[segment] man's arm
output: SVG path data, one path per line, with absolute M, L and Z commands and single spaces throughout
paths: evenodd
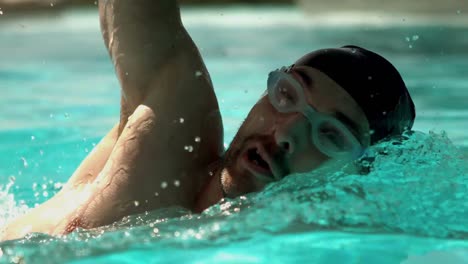
M 178 5 L 175 0 L 99 0 L 99 7 L 101 28 L 105 43 L 114 64 L 117 76 L 121 84 L 123 99 L 122 105 L 126 105 L 125 111 L 131 114 L 135 109 L 146 98 L 153 77 L 172 59 L 182 52 L 198 52 L 191 39 L 182 24 Z
M 123 91 L 122 114 L 119 135 L 107 162 L 95 181 L 96 185 L 90 200 L 84 203 L 80 210 L 83 221 L 88 228 L 111 223 L 126 215 L 176 205 L 193 208 L 197 193 L 210 177 L 205 167 L 219 159 L 222 151 L 223 129 L 217 101 L 209 75 L 197 48 L 182 25 L 178 8 L 176 2 L 171 0 L 101 0 L 99 6 L 103 36 L 116 70 Z M 161 188 L 161 184 L 179 182 L 180 186 L 173 188 Z M 140 201 L 139 206 L 135 207 L 135 201 Z
M 102 32 L 122 88 L 122 113 L 119 131 L 116 126 L 84 161 L 61 192 L 50 200 L 10 224 L 4 233 L 0 232 L 0 240 L 18 238 L 29 232 L 42 232 L 50 234 L 65 234 L 76 220 L 85 227 L 89 228 L 111 223 L 126 215 L 147 211 L 167 206 L 179 205 L 192 208 L 198 191 L 210 176 L 202 170 L 205 166 L 218 159 L 222 148 L 222 124 L 217 102 L 209 75 L 197 48 L 182 25 L 176 0 L 99 0 L 99 8 Z M 172 183 L 176 181 L 181 185 L 177 187 L 160 188 L 162 183 Z M 193 152 L 185 150 L 188 145 L 193 146 Z M 135 201 L 141 203 L 137 207 Z

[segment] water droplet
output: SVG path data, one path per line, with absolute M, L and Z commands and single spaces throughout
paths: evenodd
M 213 176 L 213 172 L 211 171 L 207 174 L 209 174 L 209 176 Z
M 47 184 L 42 184 L 42 186 L 41 186 L 43 190 L 47 189 Z
M 44 191 L 43 194 L 44 197 L 48 197 L 48 192 L 46 191 Z
M 177 237 L 178 237 L 180 236 L 180 232 L 176 231 L 175 233 L 174 231 L 174 236 Z
M 159 229 L 158 228 L 154 228 L 153 231 L 153 233 L 157 234 L 158 232 L 159 234 Z
M 36 191 L 37 185 L 37 183 L 33 183 L 32 187 L 34 191 L 35 189 Z
M 127 72 L 125 72 L 125 75 L 128 76 L 130 74 Z
M 69 117 L 69 113 L 64 113 L 64 116 L 67 120 Z
M 199 143 L 200 141 L 201 143 L 201 138 L 199 137 L 195 137 L 195 142 Z
M 162 190 L 163 189 L 167 188 L 168 185 L 167 182 L 162 182 L 161 185 Z
M 139 201 L 134 201 L 135 208 L 136 207 L 140 206 L 139 205 Z
M 1 9 L 0 11 L 0 15 L 3 15 L 3 11 Z
M 409 48 L 412 49 L 414 47 L 411 45 L 409 45 Z
M 369 81 L 373 79 L 373 77 L 372 76 L 368 76 L 368 79 Z
M 419 36 L 417 35 L 413 35 L 412 38 L 413 41 L 417 41 L 419 38 Z
M 184 118 L 180 118 L 179 121 L 179 123 L 183 124 L 185 122 Z
M 126 231 L 125 233 L 124 231 L 124 235 L 127 237 L 130 236 L 130 233 Z
M 39 152 L 42 157 L 44 153 L 43 150 L 40 150 Z
M 386 114 L 387 116 L 387 112 L 384 111 L 384 112 L 381 113 L 385 116 Z
M 200 71 L 196 71 L 195 74 L 196 77 L 199 77 L 203 75 L 204 74 Z
M 31 136 L 31 140 L 34 141 L 35 140 L 35 136 Z
M 62 186 L 62 184 L 60 183 L 55 183 L 54 185 L 54 189 L 60 189 Z
M 220 230 L 221 228 L 219 224 L 217 223 L 215 223 L 215 225 L 214 223 L 211 229 L 211 230 L 216 232 Z
M 17 256 L 15 256 L 11 258 L 11 263 L 17 264 L 21 264 L 25 263 L 24 261 L 24 257 L 19 255 Z
M 159 196 L 159 194 L 160 193 L 156 192 L 154 194 L 155 197 Z
M 85 153 L 88 153 L 89 152 L 88 148 L 85 148 Z
M 458 15 L 461 14 L 461 10 L 457 10 L 456 12 Z
M 175 180 L 174 182 L 174 186 L 177 187 L 181 186 L 180 185 L 180 181 L 179 180 Z
M 410 38 L 408 37 L 405 38 L 407 42 L 410 42 Z
M 23 157 L 21 157 L 21 159 L 23 163 L 23 167 L 26 168 L 28 167 L 28 163 L 26 159 Z
M 188 145 L 190 146 L 185 146 L 184 149 L 189 152 L 191 152 L 189 153 L 193 152 L 194 149 L 193 146 L 192 146 Z

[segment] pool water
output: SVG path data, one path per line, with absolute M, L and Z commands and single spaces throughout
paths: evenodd
M 468 25 L 447 20 L 414 20 L 402 15 L 391 18 L 377 15 L 363 22 L 361 14 L 348 14 L 326 19 L 306 16 L 293 7 L 240 8 L 184 8 L 182 12 L 186 27 L 199 47 L 212 77 L 222 112 L 227 145 L 251 107 L 265 89 L 267 75 L 270 70 L 290 64 L 301 55 L 314 49 L 352 44 L 370 48 L 390 59 L 402 73 L 417 106 L 417 118 L 413 132 L 370 148 L 363 163 L 372 162 L 370 171 L 357 174 L 349 166 L 342 168 L 328 167 L 303 175 L 292 175 L 259 193 L 221 202 L 199 216 L 180 208 L 169 208 L 126 218 L 114 225 L 93 230 L 81 230 L 63 238 L 35 234 L 20 240 L 0 243 L 0 263 L 165 263 L 302 263 L 468 263 L 468 161 Z M 0 20 L 0 225 L 53 196 L 85 156 L 119 118 L 119 87 L 100 34 L 96 10 L 74 9 L 61 12 L 20 16 L 3 14 Z M 454 20 L 468 13 L 454 12 Z

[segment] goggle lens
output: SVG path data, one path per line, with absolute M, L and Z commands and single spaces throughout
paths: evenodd
M 313 137 L 316 137 L 315 143 L 320 150 L 326 154 L 333 157 L 342 156 L 350 153 L 354 153 L 356 149 L 356 145 L 347 134 L 348 129 L 345 127 L 335 119 L 324 118 L 317 122 L 313 131 Z
M 309 121 L 312 127 L 312 140 L 319 150 L 328 156 L 333 157 L 354 156 L 360 153 L 361 146 L 354 135 L 350 132 L 348 128 L 335 118 L 318 112 L 309 105 L 305 100 L 304 92 L 302 87 L 298 82 L 283 71 L 275 71 L 269 74 L 268 83 L 268 94 L 270 102 L 278 111 L 283 113 L 296 112 L 302 113 Z
M 292 112 L 296 111 L 301 97 L 299 96 L 297 88 L 290 82 L 286 79 L 277 74 L 272 74 L 274 75 L 270 75 L 269 82 L 269 87 L 272 87 L 272 89 L 269 89 L 269 97 L 270 101 L 275 107 L 278 111 L 283 112 Z

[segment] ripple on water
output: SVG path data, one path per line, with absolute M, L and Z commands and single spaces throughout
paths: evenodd
M 281 260 L 282 253 L 290 255 L 301 252 L 298 260 L 318 258 L 316 263 L 323 263 L 324 259 L 334 255 L 336 263 L 350 258 L 376 260 L 383 256 L 381 263 L 392 263 L 387 260 L 405 261 L 411 253 L 421 255 L 434 250 L 451 250 L 468 246 L 464 240 L 468 234 L 466 197 L 468 193 L 468 170 L 465 158 L 444 134 L 426 134 L 415 132 L 382 143 L 371 148 L 361 161 L 338 168 L 339 164 L 330 164 L 312 173 L 288 176 L 281 182 L 270 185 L 262 192 L 224 201 L 210 208 L 199 216 L 181 208 L 168 208 L 136 216 L 129 216 L 111 226 L 86 231 L 82 230 L 63 238 L 53 239 L 44 235 L 34 235 L 22 240 L 0 244 L 4 255 L 11 257 L 19 254 L 26 259 L 66 261 L 103 253 L 102 262 L 118 257 L 127 258 L 138 252 L 148 259 L 155 260 L 163 258 L 183 260 L 209 257 L 208 262 L 231 259 L 239 259 L 265 261 L 273 255 Z M 174 254 L 183 252 L 187 258 Z M 306 252 L 304 247 L 310 249 L 310 254 Z M 296 249 L 287 245 L 297 245 Z M 58 251 L 62 254 L 52 254 Z

